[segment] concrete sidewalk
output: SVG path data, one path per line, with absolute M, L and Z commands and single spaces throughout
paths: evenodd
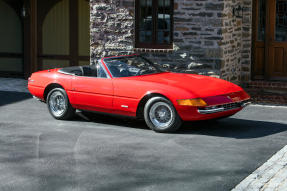
M 231 191 L 243 191 L 247 190 L 254 191 L 286 191 L 287 189 L 287 147 L 286 145 L 283 149 L 278 152 L 270 159 L 264 164 L 260 167 L 254 172 L 246 178 L 238 185 Z

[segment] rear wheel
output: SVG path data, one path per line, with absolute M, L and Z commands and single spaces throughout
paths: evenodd
M 147 101 L 147 102 L 144 109 L 144 117 L 145 121 L 148 126 L 148 127 L 157 132 L 163 133 L 172 132 L 176 131 L 181 125 L 182 121 L 178 115 L 173 105 L 170 101 L 165 98 L 161 97 L 154 97 Z
M 75 113 L 75 109 L 72 107 L 70 103 L 67 95 L 64 89 L 60 88 L 55 88 L 50 91 L 47 97 L 46 103 L 47 102 L 48 109 L 51 115 L 56 119 L 62 120 L 66 120 L 71 118 L 73 117 Z

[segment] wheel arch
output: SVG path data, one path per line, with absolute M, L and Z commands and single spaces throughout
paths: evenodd
M 60 88 L 64 89 L 64 87 L 57 83 L 52 83 L 48 85 L 47 85 L 44 91 L 43 98 L 45 102 L 46 100 L 48 95 L 51 90 L 55 88 Z
M 144 118 L 143 113 L 145 105 L 149 99 L 153 98 L 154 97 L 163 97 L 167 99 L 172 102 L 168 97 L 161 93 L 157 93 L 153 92 L 155 93 L 148 93 L 144 96 L 142 98 L 139 103 L 137 107 L 136 113 L 136 117 L 142 119 Z

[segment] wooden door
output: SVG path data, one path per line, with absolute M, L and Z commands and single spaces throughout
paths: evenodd
M 268 38 L 268 67 L 269 75 L 271 80 L 287 80 L 287 0 L 273 0 L 269 2 L 269 16 L 270 30 Z
M 254 6 L 255 10 L 253 15 L 255 19 L 254 18 L 253 26 L 254 30 L 253 37 L 254 40 L 253 45 L 253 79 L 258 80 L 258 79 L 273 80 L 287 80 L 287 0 L 255 0 Z
M 254 13 L 253 17 L 255 18 L 253 24 L 255 30 L 253 30 L 253 37 L 254 41 L 253 45 L 254 47 L 253 56 L 254 60 L 253 65 L 253 77 L 255 80 L 264 79 L 265 65 L 265 41 L 266 21 L 266 1 L 264 0 L 255 0 L 254 5 L 255 11 L 252 13 Z

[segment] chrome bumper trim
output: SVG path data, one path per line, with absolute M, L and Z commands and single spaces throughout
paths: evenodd
M 248 100 L 245 101 L 232 103 L 230 103 L 221 105 L 213 106 L 202 108 L 198 108 L 198 112 L 201 114 L 210 114 L 222 112 L 231 110 L 236 109 L 243 108 L 252 103 Z
M 198 112 L 201 114 L 209 114 L 216 113 L 224 111 L 224 108 L 216 108 L 212 109 L 204 110 L 198 109 Z
M 251 104 L 251 102 L 245 102 L 247 103 L 243 103 L 242 106 L 243 107 L 245 107 Z

